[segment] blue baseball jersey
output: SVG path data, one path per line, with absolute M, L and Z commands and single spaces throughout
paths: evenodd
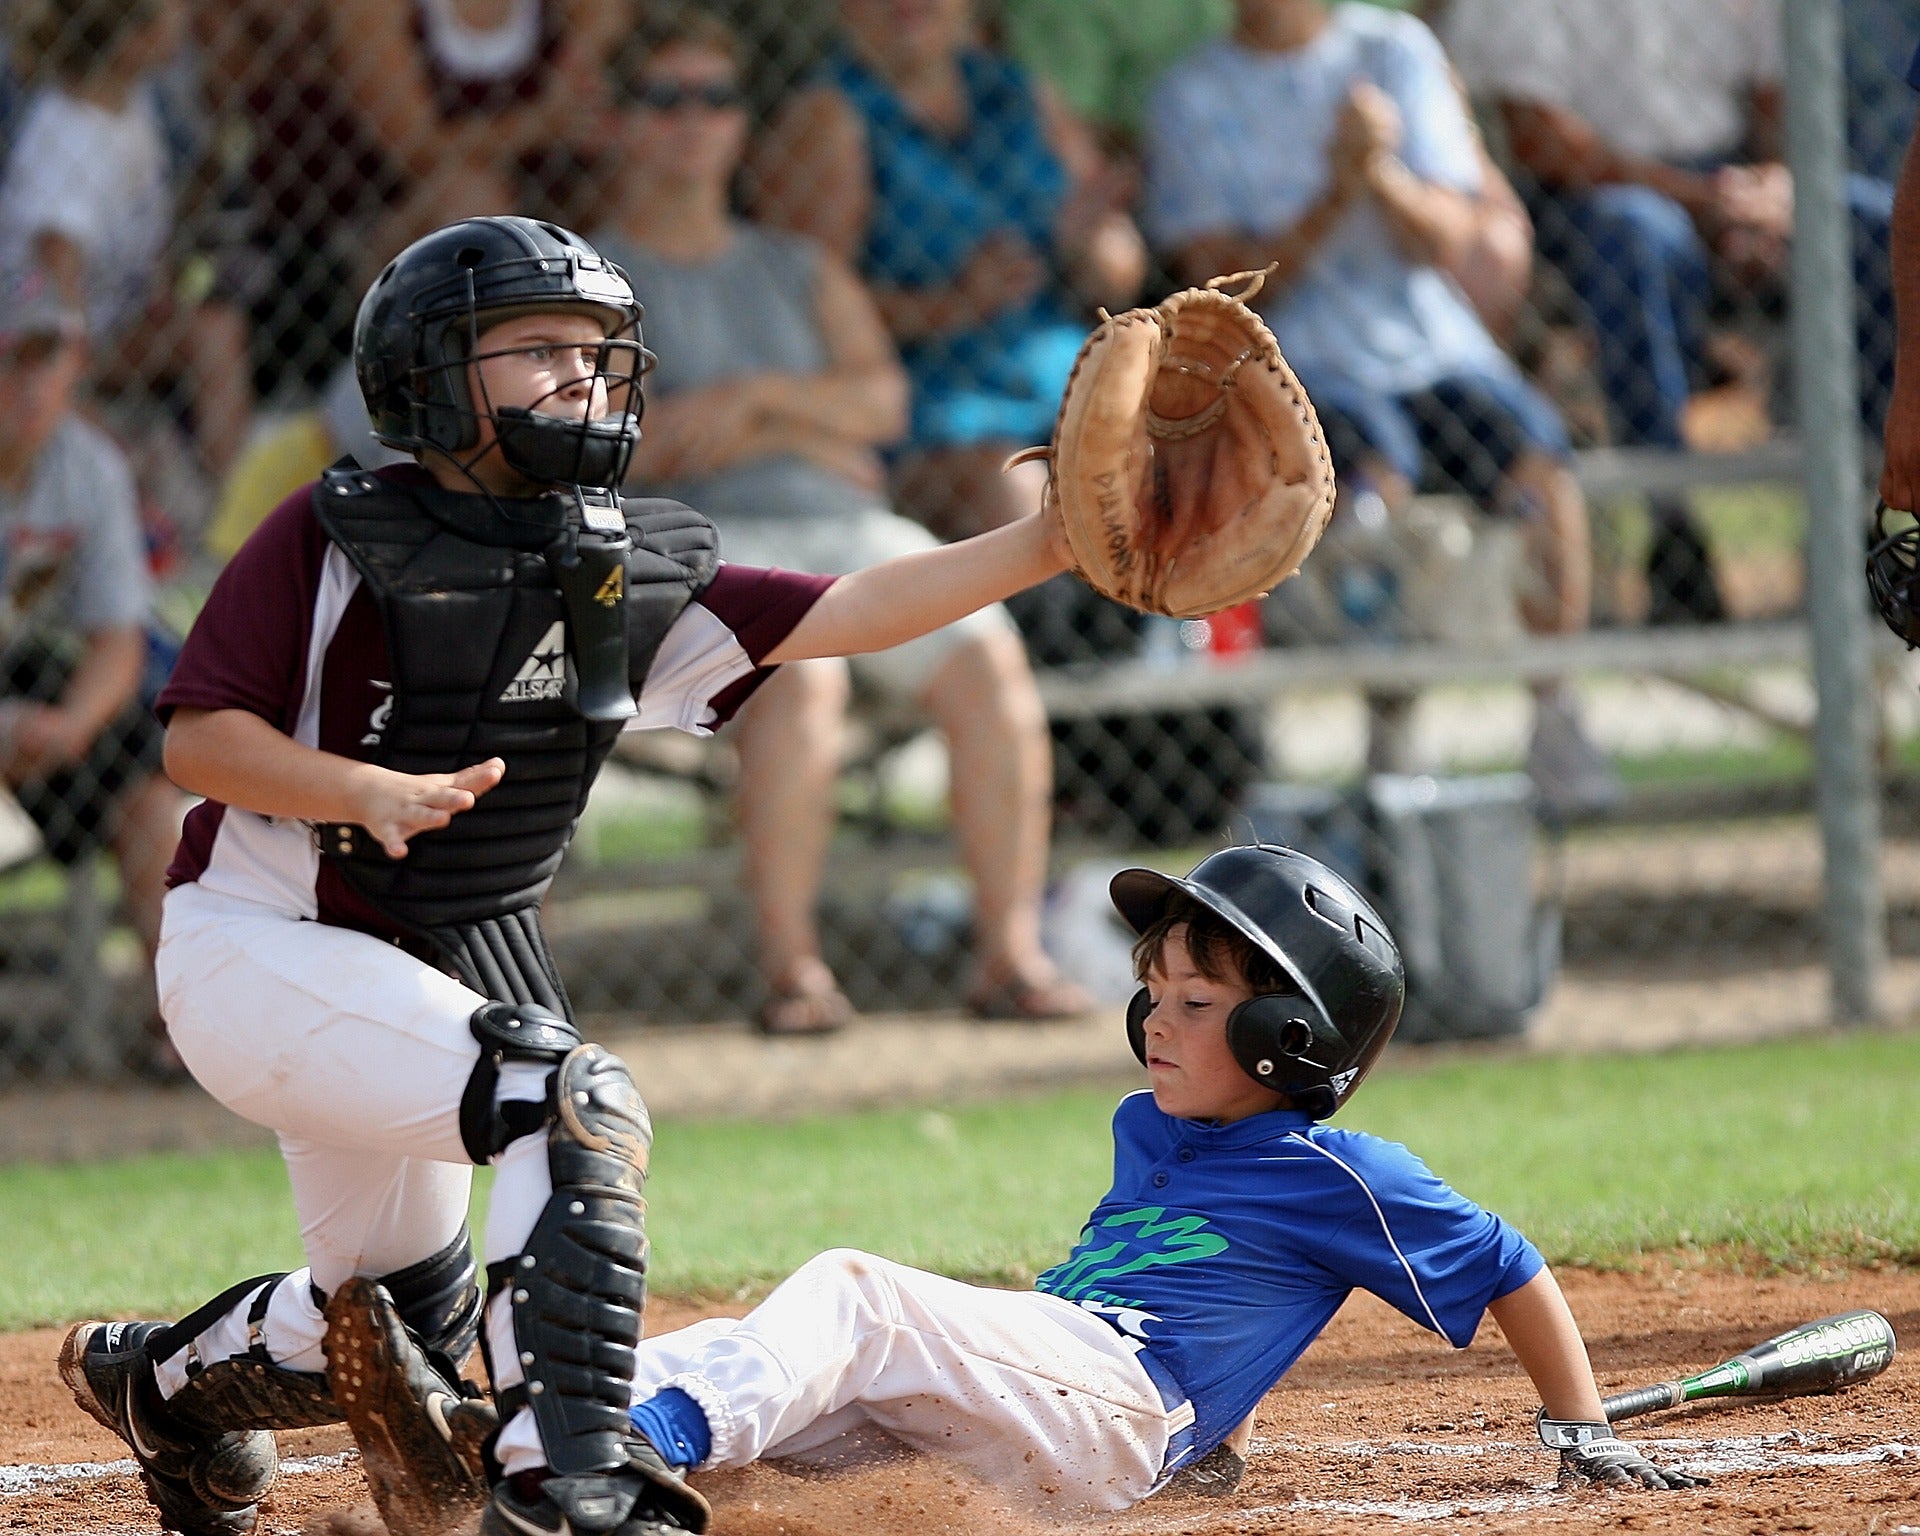
M 1135 1339 L 1187 1395 L 1195 1411 L 1193 1459 L 1222 1442 L 1318 1336 L 1354 1288 L 1366 1289 L 1461 1349 L 1471 1341 L 1488 1304 L 1525 1284 L 1543 1268 L 1542 1256 L 1520 1232 L 1455 1192 L 1403 1146 L 1365 1133 L 1332 1128 L 1299 1111 L 1274 1111 L 1222 1126 L 1168 1116 L 1142 1091 L 1123 1100 L 1114 1116 L 1115 1166 L 1113 1187 L 1094 1210 L 1069 1259 L 1040 1275 L 1035 1287 L 1093 1310 Z

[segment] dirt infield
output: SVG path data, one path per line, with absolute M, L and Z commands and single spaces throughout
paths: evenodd
M 1585 1329 L 1605 1391 L 1705 1367 L 1795 1323 L 1864 1304 L 1887 1314 L 1904 1344 L 1886 1375 L 1842 1395 L 1693 1409 L 1642 1422 L 1633 1438 L 1662 1444 L 1656 1454 L 1714 1476 L 1712 1487 L 1683 1495 L 1563 1493 L 1553 1489 L 1551 1459 L 1531 1441 L 1532 1391 L 1488 1323 L 1473 1349 L 1456 1354 L 1370 1298 L 1356 1298 L 1260 1411 L 1250 1474 L 1226 1501 L 1152 1501 L 1131 1514 L 1077 1527 L 1128 1536 L 1285 1536 L 1401 1529 L 1491 1536 L 1530 1531 L 1897 1536 L 1920 1532 L 1920 1273 L 1881 1271 L 1836 1278 L 1750 1277 L 1663 1264 L 1635 1274 L 1566 1273 L 1562 1279 Z M 0 1530 L 63 1536 L 132 1536 L 158 1530 L 119 1444 L 76 1410 L 52 1375 L 56 1331 L 0 1338 Z M 766 1467 L 700 1479 L 717 1508 L 717 1536 L 1031 1536 L 1060 1528 L 1006 1507 L 991 1491 L 924 1460 L 837 1478 L 803 1480 Z M 343 1433 L 326 1429 L 282 1437 L 289 1468 L 262 1514 L 262 1536 L 379 1536 Z M 656 1302 L 648 1323 L 655 1330 L 690 1322 L 702 1309 Z

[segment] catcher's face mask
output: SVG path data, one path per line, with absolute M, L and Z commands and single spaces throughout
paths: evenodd
M 496 446 L 503 465 L 522 479 L 542 485 L 618 486 L 637 438 L 641 378 L 650 359 L 636 337 L 610 336 L 592 312 L 576 308 L 537 311 L 494 321 L 478 333 L 467 365 L 469 394 L 475 405 L 477 438 L 466 466 L 483 484 L 491 478 L 484 463 Z M 492 485 L 490 489 L 511 492 L 512 486 Z

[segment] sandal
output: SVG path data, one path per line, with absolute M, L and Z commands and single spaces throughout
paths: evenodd
M 819 1037 L 837 1033 L 853 1020 L 855 1013 L 852 1003 L 830 978 L 824 987 L 790 987 L 775 989 L 756 1011 L 753 1022 L 757 1033 L 768 1038 Z
M 967 1008 L 973 1016 L 982 1020 L 1020 1022 L 1050 1022 L 1082 1017 L 1094 1009 L 1096 1001 L 1087 989 L 1056 972 L 1040 980 L 1011 977 L 978 985 L 967 995 Z

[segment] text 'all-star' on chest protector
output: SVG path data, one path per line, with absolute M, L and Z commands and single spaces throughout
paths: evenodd
M 560 862 L 594 778 L 621 729 L 667 629 L 714 577 L 717 543 L 707 519 L 675 502 L 616 498 L 592 489 L 538 498 L 539 516 L 505 516 L 494 499 L 405 483 L 343 465 L 329 471 L 315 487 L 313 508 L 327 534 L 350 558 L 380 613 L 392 672 L 392 709 L 371 760 L 408 774 L 446 773 L 497 756 L 507 764 L 503 781 L 444 828 L 416 835 L 404 860 L 392 860 L 363 829 L 343 823 L 320 827 L 321 848 L 371 906 L 427 941 L 471 986 L 503 1002 L 536 1003 L 566 1013 L 565 997 L 537 924 L 537 907 Z

